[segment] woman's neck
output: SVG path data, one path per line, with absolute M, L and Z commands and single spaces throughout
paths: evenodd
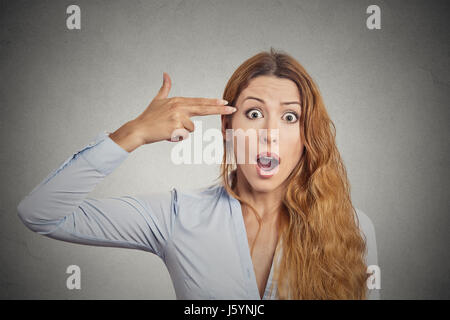
M 281 215 L 285 212 L 282 201 L 284 190 L 283 186 L 281 186 L 276 189 L 269 192 L 260 192 L 252 188 L 244 177 L 238 170 L 236 178 L 237 178 L 235 192 L 244 200 L 254 207 L 257 211 L 264 224 L 277 224 Z

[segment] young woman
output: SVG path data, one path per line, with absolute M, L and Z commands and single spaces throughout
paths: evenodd
M 292 57 L 271 48 L 270 52 L 262 52 L 245 61 L 230 78 L 223 94 L 224 102 L 220 99 L 168 97 L 171 86 L 171 78 L 165 72 L 162 88 L 144 112 L 112 133 L 102 132 L 95 141 L 71 156 L 25 197 L 18 206 L 19 216 L 28 228 L 48 237 L 81 244 L 139 249 L 158 255 L 167 266 L 178 299 L 354 299 L 379 298 L 378 292 L 367 288 L 367 266 L 377 264 L 375 233 L 370 219 L 352 205 L 346 171 L 336 146 L 334 125 L 328 116 L 317 86 L 302 66 Z M 140 146 L 174 138 L 177 134 L 184 138 L 196 128 L 188 117 L 221 114 L 224 152 L 219 183 L 189 192 L 175 189 L 138 195 L 97 199 L 86 197 L 94 188 L 126 159 L 131 152 Z M 246 134 L 244 147 L 237 142 L 239 129 L 243 132 L 255 131 L 256 141 Z M 244 154 L 245 161 L 235 161 Z

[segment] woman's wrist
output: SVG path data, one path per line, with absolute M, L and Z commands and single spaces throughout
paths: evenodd
M 140 137 L 137 126 L 135 125 L 134 121 L 129 121 L 122 126 L 118 129 L 109 135 L 110 138 L 121 147 L 128 152 L 132 152 L 140 146 L 144 144 L 144 140 Z

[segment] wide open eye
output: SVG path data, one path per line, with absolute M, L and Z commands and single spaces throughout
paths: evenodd
M 246 112 L 246 116 L 251 119 L 254 119 L 262 117 L 262 112 L 257 109 L 251 109 Z M 257 115 L 259 114 L 260 116 Z
M 289 122 L 294 123 L 298 120 L 298 116 L 297 113 L 293 112 L 288 112 L 283 115 L 284 120 L 288 121 Z

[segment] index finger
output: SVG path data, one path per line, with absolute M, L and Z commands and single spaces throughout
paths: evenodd
M 206 98 L 192 97 L 194 98 L 188 97 L 176 97 L 178 98 L 173 98 L 179 101 L 180 103 L 188 105 L 224 105 L 228 103 L 228 101 L 222 99 L 212 98 Z
M 234 113 L 237 109 L 236 107 L 232 106 L 223 106 L 201 105 L 196 105 L 194 106 L 186 106 L 186 109 L 190 117 L 191 116 L 201 116 L 208 115 L 221 114 L 219 115 L 225 114 L 225 115 Z

